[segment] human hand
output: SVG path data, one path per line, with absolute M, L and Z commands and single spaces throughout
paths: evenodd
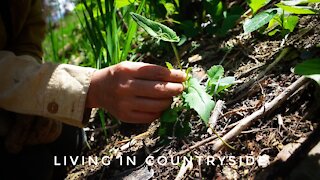
M 13 153 L 18 153 L 22 150 L 24 146 L 30 145 L 47 144 L 52 142 L 56 140 L 60 136 L 62 128 L 62 123 L 57 121 L 41 117 L 26 115 L 17 114 L 15 121 L 7 135 L 5 141 L 5 146 L 8 152 Z
M 184 89 L 182 82 L 186 80 L 186 75 L 182 71 L 174 70 L 169 70 L 166 68 L 160 66 L 138 62 L 122 62 L 122 63 L 97 71 L 93 75 L 87 96 L 86 107 L 91 108 L 103 108 L 121 121 L 132 123 L 149 123 L 160 117 L 161 113 L 171 105 L 173 96 L 180 94 Z

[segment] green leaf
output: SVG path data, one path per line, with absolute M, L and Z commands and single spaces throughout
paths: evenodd
M 274 36 L 277 32 L 281 32 L 280 31 L 279 29 L 275 29 L 271 31 L 268 33 L 268 36 Z
M 264 34 L 268 33 L 269 36 L 272 36 L 278 32 L 280 32 L 280 30 L 275 28 L 278 27 L 278 26 L 283 24 L 281 18 L 279 14 L 278 14 L 274 16 L 269 22 L 267 27 L 264 32 Z
M 212 66 L 207 72 L 208 77 L 207 86 L 207 91 L 208 91 L 210 95 L 217 94 L 233 85 L 235 81 L 235 78 L 230 76 L 228 77 L 223 77 L 224 73 L 224 68 L 220 65 L 215 65 L 217 66 Z
M 167 14 L 165 15 L 169 16 L 174 14 L 178 14 L 175 7 L 173 3 L 163 3 L 164 6 L 167 12 Z
M 295 67 L 295 73 L 301 75 L 303 75 L 314 80 L 320 85 L 320 58 L 315 58 L 317 59 L 313 59 L 307 60 L 299 64 Z
M 186 93 L 183 94 L 184 99 L 187 104 L 188 104 L 190 108 L 194 109 L 199 115 L 203 121 L 207 124 L 210 116 L 211 112 L 215 105 L 215 102 L 213 101 L 211 96 L 206 93 L 204 89 L 195 78 L 190 78 L 188 84 L 187 88 Z
M 317 59 L 313 59 L 307 60 L 299 64 L 295 67 L 295 73 L 299 74 L 300 75 L 307 75 L 320 74 L 320 58 L 315 58 Z
M 268 4 L 271 0 L 247 0 L 247 2 L 250 8 L 252 9 L 253 13 L 254 14 L 261 8 Z
M 132 3 L 136 1 L 133 0 L 115 0 L 115 4 L 117 8 L 121 8 L 128 5 L 132 4 Z
M 216 85 L 218 85 L 218 87 L 215 93 L 220 93 L 220 92 L 225 90 L 231 86 L 235 83 L 235 77 L 228 76 L 228 77 L 221 78 L 217 83 Z
M 283 28 L 289 30 L 291 32 L 293 32 L 296 26 L 299 21 L 299 17 L 297 16 L 288 16 L 284 18 L 283 24 Z
M 217 80 L 221 78 L 224 74 L 224 68 L 220 65 L 215 65 L 217 66 L 212 66 L 207 72 L 208 76 L 210 80 Z
M 277 3 L 279 4 L 276 4 L 276 6 L 282 9 L 287 12 L 295 14 L 316 14 L 317 11 L 308 6 L 288 6 L 281 3 Z
M 178 115 L 177 111 L 174 109 L 168 109 L 166 110 L 165 110 L 162 114 L 160 118 L 160 122 L 173 123 L 175 123 L 177 121 Z
M 284 0 L 286 1 L 281 1 L 281 3 L 285 4 L 283 5 L 294 6 L 303 4 L 314 3 L 319 3 L 320 1 L 320 0 Z
M 133 18 L 138 24 L 140 26 L 150 35 L 155 38 L 161 40 L 171 42 L 179 42 L 180 40 L 180 39 L 173 30 L 166 26 L 160 23 L 150 20 L 145 17 L 135 13 L 132 12 L 130 13 Z
M 169 70 L 174 69 L 172 64 L 169 62 L 165 62 L 167 67 Z
M 245 33 L 249 33 L 254 31 L 260 28 L 269 22 L 277 13 L 277 12 L 278 11 L 274 10 L 270 12 L 268 12 L 264 11 L 256 15 L 251 19 L 246 20 L 243 26 L 244 30 Z

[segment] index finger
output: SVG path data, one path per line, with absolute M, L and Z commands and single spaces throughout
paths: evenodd
M 186 74 L 183 72 L 182 71 L 173 69 L 174 70 L 170 70 L 164 67 L 156 65 L 144 63 L 141 63 L 139 67 L 138 66 L 134 75 L 135 78 L 145 80 L 159 81 L 172 82 L 180 83 L 185 81 L 186 79 Z

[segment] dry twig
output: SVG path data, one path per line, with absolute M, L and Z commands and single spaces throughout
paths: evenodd
M 281 93 L 269 103 L 267 103 L 257 111 L 239 121 L 239 124 L 236 126 L 225 135 L 221 138 L 227 142 L 229 141 L 238 135 L 244 130 L 248 128 L 252 123 L 259 119 L 263 117 L 274 110 L 278 107 L 285 101 L 297 90 L 302 86 L 308 82 L 309 81 L 305 77 L 301 77 L 288 87 Z M 216 152 L 220 150 L 223 146 L 224 144 L 220 141 L 216 141 L 212 149 Z
M 209 126 L 213 128 L 216 126 L 217 122 L 218 118 L 219 120 L 219 115 L 221 114 L 223 106 L 224 106 L 224 101 L 220 100 L 217 101 L 211 116 L 210 117 L 208 123 Z M 213 133 L 211 129 L 212 128 L 208 128 L 207 132 L 212 135 Z

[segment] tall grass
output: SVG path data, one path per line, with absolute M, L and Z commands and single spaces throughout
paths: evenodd
M 91 53 L 92 53 L 96 63 L 96 68 L 99 69 L 113 65 L 117 64 L 128 59 L 128 56 L 131 51 L 132 43 L 137 33 L 137 24 L 131 18 L 129 14 L 130 11 L 134 11 L 139 14 L 141 13 L 143 9 L 145 4 L 145 0 L 141 1 L 137 9 L 134 4 L 119 9 L 116 7 L 115 0 L 81 0 L 83 20 L 81 23 L 84 29 L 89 42 L 91 47 Z M 101 123 L 105 137 L 107 137 L 106 122 L 105 114 L 103 110 L 99 110 L 99 115 Z M 120 19 L 119 14 L 123 15 L 122 19 Z M 123 27 L 124 25 L 128 28 L 124 30 Z
M 134 10 L 134 4 L 130 5 L 126 8 L 122 8 L 121 11 L 117 8 L 114 0 L 82 0 L 83 10 L 83 24 L 86 34 L 91 46 L 91 50 L 94 55 L 96 62 L 96 66 L 98 69 L 116 64 L 122 61 L 127 60 L 129 54 L 131 50 L 132 41 L 136 35 L 137 29 L 137 24 L 131 19 L 125 22 L 125 18 L 121 19 L 117 16 L 117 12 L 121 12 L 125 17 L 129 15 L 128 11 Z M 142 0 L 135 12 L 141 14 L 146 0 Z M 128 27 L 127 32 L 122 29 L 123 23 Z M 126 40 L 123 42 L 120 40 L 122 39 Z

